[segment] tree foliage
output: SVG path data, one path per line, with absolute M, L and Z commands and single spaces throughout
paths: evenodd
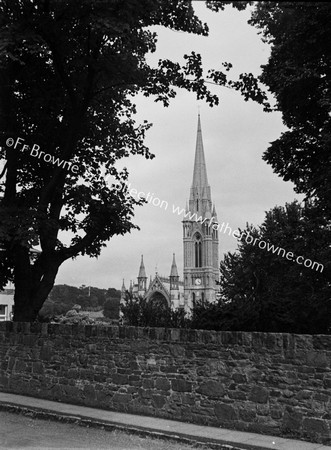
M 251 310 L 251 319 L 257 331 L 275 331 L 305 333 L 329 332 L 331 324 L 331 296 L 330 275 L 331 271 L 330 260 L 330 230 L 326 219 L 320 216 L 318 208 L 311 203 L 301 207 L 296 201 L 284 207 L 275 207 L 266 214 L 266 219 L 258 230 L 247 226 L 246 233 L 275 247 L 269 250 L 257 246 L 242 240 L 238 244 L 238 253 L 227 255 L 221 266 L 221 294 L 223 299 L 238 307 L 244 304 Z M 304 267 L 304 260 L 311 260 L 305 265 L 313 267 Z M 321 266 L 311 266 L 313 262 L 321 264 Z M 298 256 L 303 256 L 297 261 Z M 293 256 L 287 253 L 292 252 Z
M 321 210 L 330 220 L 331 202 L 331 47 L 331 2 L 256 2 L 256 4 L 251 23 L 260 29 L 264 40 L 271 44 L 271 55 L 268 62 L 263 68 L 261 80 L 275 96 L 277 109 L 282 112 L 283 122 L 289 128 L 277 140 L 273 142 L 265 153 L 264 158 L 285 181 L 291 180 L 295 185 L 297 192 L 306 194 L 308 198 L 316 198 Z
M 218 103 L 218 98 L 207 89 L 206 80 L 241 91 L 245 97 L 260 98 L 260 93 L 250 74 L 245 74 L 237 81 L 227 80 L 231 64 L 224 63 L 221 70 L 212 70 L 204 74 L 200 55 L 193 52 L 185 56 L 182 65 L 167 59 L 160 60 L 156 68 L 149 66 L 145 55 L 156 50 L 157 36 L 154 26 L 162 26 L 178 31 L 207 35 L 209 29 L 194 13 L 191 1 L 135 0 L 70 0 L 11 0 L 0 3 L 0 119 L 2 126 L 0 158 L 5 160 L 0 187 L 3 196 L 0 206 L 0 245 L 1 249 L 0 274 L 0 289 L 9 279 L 15 283 L 15 320 L 28 321 L 34 319 L 54 284 L 58 270 L 63 262 L 78 255 L 97 257 L 111 236 L 124 234 L 137 227 L 132 222 L 134 207 L 143 203 L 129 196 L 126 188 L 116 190 L 114 184 L 126 182 L 128 175 L 127 170 L 118 171 L 115 163 L 120 159 L 136 153 L 148 159 L 154 157 L 144 144 L 144 137 L 150 123 L 136 124 L 134 118 L 136 109 L 132 99 L 138 93 L 151 97 L 167 106 L 179 87 L 194 92 L 198 99 L 204 99 L 212 106 Z M 35 144 L 54 160 L 76 163 L 79 169 L 68 170 L 59 165 L 45 162 L 42 157 L 32 157 L 30 151 Z M 217 10 L 230 3 L 241 10 L 247 2 L 208 2 L 210 8 Z M 30 251 L 31 247 L 39 243 L 42 252 L 32 259 Z M 19 146 L 6 146 L 7 138 L 24 140 Z M 105 177 L 111 176 L 114 183 L 107 183 Z
M 141 297 L 135 297 L 128 291 L 126 291 L 124 301 L 121 305 L 120 308 L 124 324 L 132 326 L 151 327 L 163 327 L 182 328 L 187 327 L 189 322 L 183 309 L 172 310 L 166 305 L 164 303 L 157 300 L 151 300 Z
M 119 303 L 121 292 L 113 288 L 106 289 L 102 289 L 90 286 L 85 286 L 77 287 L 65 285 L 55 285 L 51 291 L 47 299 L 44 303 L 39 313 L 40 318 L 44 320 L 66 313 L 75 305 L 80 305 L 83 310 L 91 308 L 103 308 L 110 300 L 117 305 L 117 313 L 116 318 L 118 318 Z
M 229 252 L 221 263 L 221 279 L 220 286 L 221 300 L 215 305 L 197 305 L 193 312 L 193 328 L 224 330 L 305 333 L 331 333 L 331 288 L 330 281 L 331 267 L 330 262 L 331 250 L 328 244 L 330 240 L 330 229 L 325 218 L 319 215 L 319 208 L 309 203 L 303 207 L 295 201 L 283 207 L 276 207 L 267 212 L 265 220 L 261 226 L 257 228 L 247 225 L 238 244 L 238 251 L 233 253 Z M 305 267 L 303 262 L 310 259 L 305 265 L 310 266 L 315 262 L 325 266 Z M 300 265 L 295 259 L 300 256 L 304 257 L 299 259 Z M 269 247 L 263 243 L 259 247 L 260 242 L 268 243 Z M 294 254 L 287 257 L 288 251 Z
M 244 298 L 237 296 L 235 301 L 229 301 L 220 300 L 216 303 L 211 303 L 209 304 L 197 302 L 192 309 L 192 315 L 189 323 L 189 327 L 195 329 L 201 329 L 221 331 L 257 331 L 258 314 L 257 309 L 253 302 L 247 302 Z
M 119 319 L 120 307 L 120 298 L 110 297 L 105 301 L 103 309 L 103 313 L 104 317 L 111 319 L 117 320 Z

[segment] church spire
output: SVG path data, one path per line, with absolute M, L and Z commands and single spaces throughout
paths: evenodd
M 147 278 L 146 275 L 143 259 L 143 255 L 141 255 L 141 262 L 139 271 L 138 278 Z
M 200 214 L 210 214 L 212 206 L 211 199 L 211 191 L 208 182 L 206 165 L 203 144 L 201 127 L 200 114 L 198 116 L 198 124 L 196 142 L 195 156 L 192 185 L 190 191 L 189 209 L 191 213 L 196 212 Z
M 192 188 L 197 188 L 200 190 L 208 186 L 208 183 L 206 166 L 202 136 L 201 124 L 200 117 L 200 113 L 198 116 L 198 123 L 196 143 L 195 157 L 193 177 Z
M 145 294 L 146 290 L 147 278 L 145 270 L 145 268 L 143 260 L 143 255 L 141 255 L 141 262 L 138 277 L 138 295 L 144 296 L 143 295 Z
M 188 310 L 198 300 L 202 302 L 213 302 L 217 299 L 218 287 L 215 282 L 219 279 L 218 235 L 218 232 L 209 226 L 216 221 L 216 208 L 213 206 L 211 196 L 211 189 L 208 182 L 206 164 L 202 136 L 200 115 L 199 113 L 196 141 L 194 167 L 192 184 L 190 189 L 189 206 L 189 214 L 185 212 L 185 216 L 182 222 L 183 226 L 184 261 L 184 307 Z M 174 288 L 171 293 L 176 292 Z
M 176 263 L 175 258 L 175 253 L 173 253 L 173 259 L 171 268 L 170 277 L 178 277 L 178 272 Z
M 179 288 L 178 281 L 179 283 L 179 279 L 177 267 L 175 259 L 175 253 L 173 253 L 173 258 L 170 275 L 170 289 L 172 293 L 171 295 L 172 297 L 172 301 L 176 300 L 175 299 L 173 290 L 174 291 L 178 291 L 177 292 L 176 298 L 178 302 L 179 300 L 179 295 L 178 297 L 179 291 L 178 293 Z

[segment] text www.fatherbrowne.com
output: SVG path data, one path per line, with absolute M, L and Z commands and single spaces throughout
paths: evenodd
M 251 236 L 249 232 L 244 231 L 240 232 L 236 229 L 232 231 L 232 229 L 229 225 L 229 223 L 222 222 L 222 223 L 217 222 L 215 217 L 208 218 L 204 218 L 196 213 L 192 213 L 184 208 L 172 205 L 172 212 L 181 216 L 186 220 L 198 222 L 204 224 L 213 229 L 242 241 L 245 240 L 246 244 L 256 245 L 260 248 L 272 253 L 278 256 L 285 257 L 288 261 L 292 261 L 305 267 L 322 273 L 324 269 L 324 265 L 320 263 L 307 259 L 302 256 L 296 256 L 293 252 L 284 250 L 285 249 L 255 237 Z M 114 188 L 119 189 L 123 189 L 125 186 L 129 195 L 136 196 L 140 199 L 145 199 L 148 203 L 165 210 L 168 210 L 169 205 L 167 201 L 160 199 L 150 192 L 147 194 L 144 192 L 131 188 L 131 183 L 125 183 Z
M 207 224 L 207 226 L 224 234 L 228 233 L 228 235 L 245 242 L 254 246 L 257 245 L 260 249 L 264 249 L 278 256 L 285 257 L 287 260 L 292 261 L 307 268 L 310 268 L 316 271 L 323 272 L 324 268 L 323 264 L 315 262 L 309 259 L 306 259 L 302 256 L 296 256 L 293 252 L 284 250 L 285 249 L 265 241 L 257 237 L 253 237 L 249 232 L 244 231 L 240 232 L 236 229 L 232 231 L 232 229 L 228 223 L 222 222 L 222 224 L 214 220 L 215 216 L 208 219 L 191 212 L 179 207 L 173 208 L 173 212 L 179 215 L 183 215 L 185 219 L 192 220 L 203 224 Z

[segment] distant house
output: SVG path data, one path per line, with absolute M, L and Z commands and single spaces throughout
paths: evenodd
M 6 290 L 0 292 L 0 321 L 7 321 L 12 320 L 13 316 L 14 308 L 14 291 L 11 289 L 4 289 Z
M 11 283 L 7 284 L 7 288 L 0 292 L 0 321 L 8 321 L 13 319 L 14 309 L 14 291 L 13 287 Z M 31 256 L 30 257 L 31 259 L 36 258 L 39 253 L 41 253 L 40 250 L 31 247 L 30 252 Z M 1 252 L 1 246 L 0 249 Z

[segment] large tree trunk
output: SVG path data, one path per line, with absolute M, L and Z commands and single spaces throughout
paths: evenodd
M 55 258 L 43 258 L 42 271 L 38 265 L 31 266 L 29 255 L 29 250 L 21 246 L 16 252 L 15 265 L 15 283 L 14 306 L 14 321 L 25 322 L 32 322 L 36 320 L 38 314 L 54 285 L 55 279 L 61 262 Z

